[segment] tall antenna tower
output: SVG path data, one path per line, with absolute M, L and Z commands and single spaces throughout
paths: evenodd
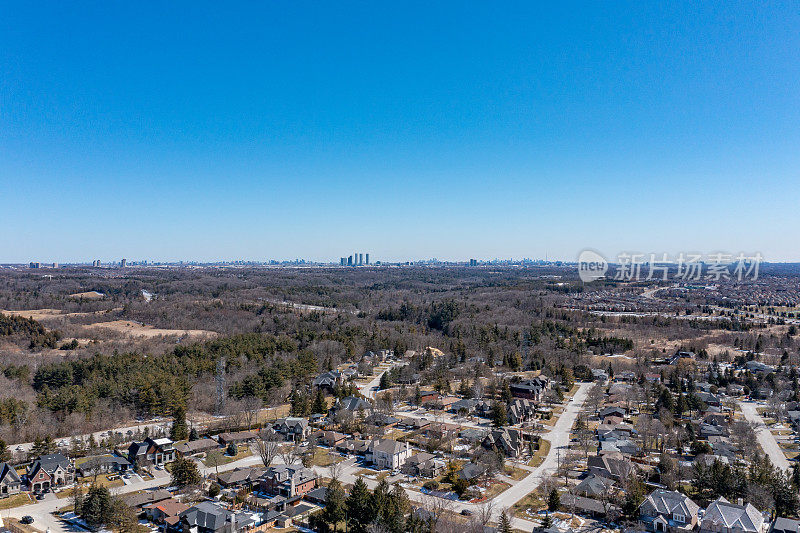
M 223 415 L 225 408 L 225 360 L 223 356 L 217 361 L 216 372 L 216 384 L 217 388 L 216 407 L 216 415 Z

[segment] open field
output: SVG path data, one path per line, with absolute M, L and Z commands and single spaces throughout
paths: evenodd
M 175 336 L 188 337 L 198 340 L 216 337 L 217 334 L 213 332 L 204 330 L 189 330 L 167 329 L 158 328 L 127 320 L 117 320 L 108 322 L 98 322 L 83 327 L 88 330 L 99 329 L 107 330 L 122 335 L 134 337 L 150 338 L 162 336 Z

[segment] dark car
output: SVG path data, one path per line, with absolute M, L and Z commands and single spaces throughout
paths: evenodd
M 32 524 L 34 521 L 33 517 L 26 515 L 27 516 L 23 516 L 20 520 L 21 523 L 27 525 Z
M 468 516 L 474 515 L 473 514 L 473 512 L 471 510 L 467 509 L 463 509 L 461 512 L 461 515 Z

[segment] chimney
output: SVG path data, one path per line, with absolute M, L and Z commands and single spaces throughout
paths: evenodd
M 744 505 L 743 498 L 739 497 L 737 500 L 737 504 L 740 506 L 742 506 Z

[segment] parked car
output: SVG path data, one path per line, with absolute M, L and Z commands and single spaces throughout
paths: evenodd
M 467 509 L 463 509 L 461 512 L 461 514 L 465 516 L 469 516 L 473 515 L 473 512 L 471 510 Z
M 32 524 L 34 521 L 33 517 L 29 515 L 24 515 L 20 520 L 21 524 L 27 525 Z

